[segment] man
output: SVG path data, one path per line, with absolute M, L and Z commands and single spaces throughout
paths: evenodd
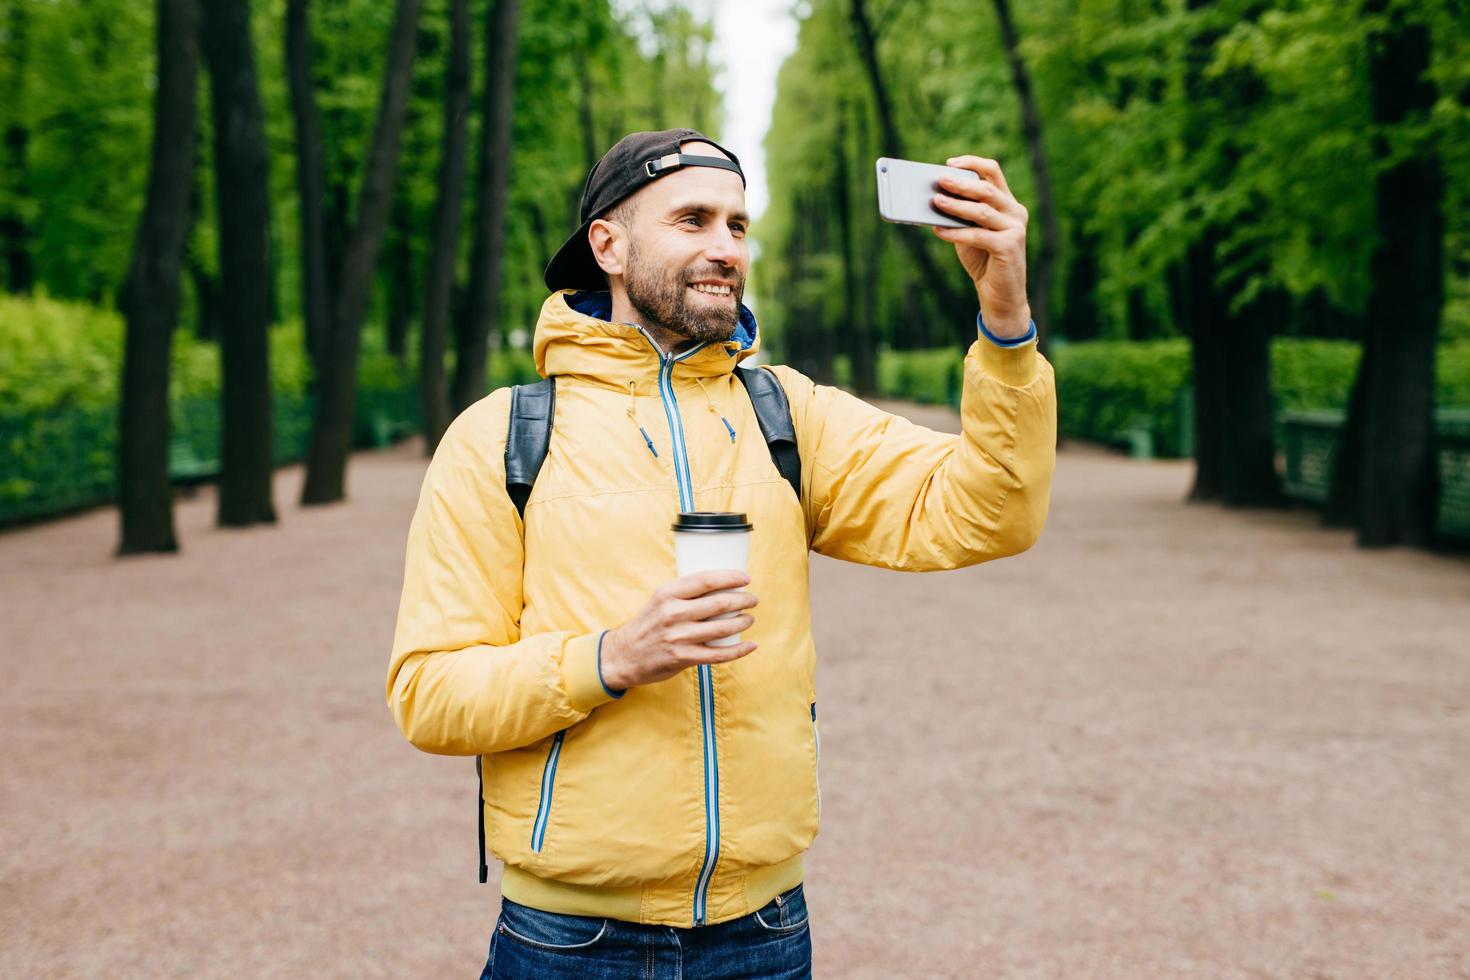
M 407 544 L 405 581 L 386 690 L 404 736 L 426 752 L 480 756 L 483 823 L 491 849 L 504 863 L 502 907 L 484 977 L 803 977 L 811 972 L 801 861 L 818 828 L 817 719 L 807 579 L 808 551 L 907 572 L 952 569 L 1019 552 L 1033 544 L 1045 521 L 1055 450 L 1055 401 L 1051 369 L 1037 353 L 1024 284 L 1026 215 L 994 161 L 965 156 L 950 162 L 981 175 L 979 186 L 946 187 L 938 206 L 979 226 L 939 230 L 977 287 L 982 318 L 965 360 L 961 436 L 932 432 L 782 366 L 772 368 L 787 396 L 801 460 L 800 497 L 775 467 L 735 365 L 760 347 L 755 319 L 741 301 L 749 264 L 743 176 L 735 156 L 691 129 L 625 136 L 591 171 L 582 200 L 582 226 L 551 261 L 533 347 L 539 373 L 556 379 L 553 438 L 522 517 L 503 485 L 510 390 L 496 390 L 454 420 L 429 467 Z M 677 575 L 671 525 L 679 511 L 742 511 L 753 525 L 749 570 Z M 741 632 L 738 646 L 703 645 Z

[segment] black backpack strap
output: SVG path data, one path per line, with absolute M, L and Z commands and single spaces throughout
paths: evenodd
M 553 376 L 531 384 L 513 386 L 505 455 L 505 479 L 507 491 L 523 520 L 526 503 L 548 450 L 554 412 L 555 381 Z
M 776 468 L 791 485 L 799 501 L 801 498 L 801 463 L 788 398 L 780 381 L 774 373 L 759 367 L 736 366 L 736 373 L 747 390 Z
M 488 875 L 488 868 L 486 852 L 485 823 L 485 807 L 483 783 L 483 756 L 475 756 L 479 789 L 478 831 L 479 839 L 479 883 L 483 884 L 487 883 Z

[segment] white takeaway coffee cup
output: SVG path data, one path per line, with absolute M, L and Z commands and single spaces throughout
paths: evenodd
M 699 571 L 732 569 L 748 572 L 751 526 L 743 512 L 680 512 L 673 526 L 678 577 L 682 577 Z M 740 633 L 707 641 L 705 645 L 713 647 L 735 646 L 741 642 Z M 715 619 L 730 618 L 742 615 L 743 611 L 730 611 L 710 618 Z M 743 588 L 716 590 L 723 592 L 740 592 Z

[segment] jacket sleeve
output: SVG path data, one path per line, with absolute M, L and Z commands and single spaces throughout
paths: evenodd
M 531 744 L 579 721 L 615 696 L 603 685 L 597 665 L 602 632 L 556 631 L 521 637 L 523 547 L 521 519 L 504 487 L 504 449 L 511 391 L 501 388 L 462 413 L 448 428 L 429 465 L 408 534 L 403 585 L 386 688 L 388 704 L 405 738 L 423 751 L 460 755 L 487 754 Z
M 789 393 L 802 463 L 803 498 L 812 549 L 830 557 L 897 570 L 928 571 L 958 568 L 1023 551 L 1036 542 L 1046 519 L 1055 460 L 1056 406 L 1053 371 L 1032 343 L 1006 348 L 979 338 L 964 357 L 960 435 L 937 432 L 881 410 L 837 388 L 816 384 L 790 367 L 773 367 Z

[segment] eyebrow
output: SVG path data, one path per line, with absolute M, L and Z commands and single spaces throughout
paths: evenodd
M 677 205 L 670 209 L 670 214 L 685 213 L 693 213 L 705 216 L 712 216 L 718 213 L 721 209 L 716 205 L 694 202 Z M 746 224 L 750 223 L 750 216 L 744 210 L 738 210 L 732 213 L 732 218 Z

